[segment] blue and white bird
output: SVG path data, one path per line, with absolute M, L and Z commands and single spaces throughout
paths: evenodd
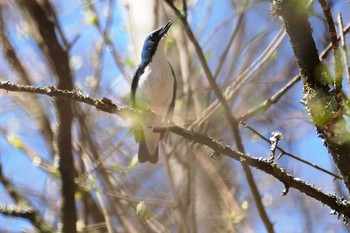
M 172 24 L 169 20 L 163 27 L 152 32 L 145 40 L 141 55 L 141 62 L 134 74 L 131 89 L 131 99 L 133 107 L 145 110 L 150 110 L 164 119 L 170 119 L 173 113 L 176 95 L 176 91 L 177 85 L 175 75 L 171 65 L 166 58 L 164 50 L 167 32 Z M 135 140 L 139 143 L 138 158 L 141 163 L 146 162 L 157 163 L 159 155 L 159 143 L 163 134 L 152 130 L 155 125 L 146 125 L 139 122 L 133 124 L 133 131 L 135 136 Z

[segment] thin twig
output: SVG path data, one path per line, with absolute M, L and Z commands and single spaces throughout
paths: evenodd
M 266 111 L 269 107 L 278 102 L 279 99 L 292 87 L 298 82 L 300 81 L 301 77 L 300 75 L 297 75 L 283 87 L 276 93 L 271 97 L 265 100 L 264 102 L 257 106 L 251 109 L 250 109 L 244 114 L 238 117 L 238 118 L 240 121 L 244 121 L 259 113 Z
M 137 203 L 142 202 L 153 205 L 162 205 L 173 208 L 178 204 L 170 200 L 157 199 L 139 198 L 123 193 L 119 193 L 115 191 L 105 190 L 95 190 L 98 192 L 102 192 L 109 196 L 116 197 L 119 199 L 129 201 L 127 202 L 132 202 Z
M 318 0 L 323 10 L 324 16 L 325 16 L 328 28 L 329 34 L 331 41 L 334 54 L 335 68 L 335 76 L 334 85 L 335 89 L 339 94 L 341 91 L 342 87 L 343 69 L 342 65 L 341 56 L 339 49 L 336 30 L 332 15 L 331 13 L 329 4 L 324 0 Z M 341 98 L 341 95 L 339 95 L 339 98 Z
M 281 147 L 277 145 L 276 147 L 281 153 L 290 157 L 296 160 L 315 168 L 316 169 L 330 175 L 336 179 L 338 179 L 342 180 L 342 177 L 338 176 L 338 175 L 327 170 L 318 166 L 318 165 L 311 163 L 306 160 L 302 159 L 301 158 L 297 156 L 292 154 L 293 153 L 288 152 Z M 248 129 L 253 133 L 258 136 L 263 140 L 270 144 L 272 142 L 267 138 L 265 137 L 252 127 L 250 126 L 246 123 L 242 121 L 241 123 L 243 127 L 247 128 Z M 280 159 L 280 156 L 279 157 Z
M 330 43 L 324 50 L 320 55 L 320 60 L 321 60 L 325 59 L 328 55 L 328 54 L 332 49 L 332 43 Z M 343 29 L 343 34 L 345 34 L 349 33 L 350 29 L 350 23 L 344 28 Z M 337 38 L 338 42 L 341 38 L 341 35 L 338 35 Z
M 339 12 L 338 14 L 338 24 L 340 33 L 341 49 L 341 53 L 343 60 L 343 65 L 345 69 L 345 72 L 347 79 L 349 87 L 350 89 L 350 68 L 348 58 L 347 46 L 345 40 L 345 36 L 343 24 L 342 16 Z
M 188 15 L 187 8 L 187 0 L 182 0 L 183 10 L 183 14 L 186 19 L 187 17 L 187 13 Z
M 241 24 L 243 20 L 243 14 L 239 14 L 237 21 L 229 41 L 227 44 L 227 45 L 223 51 L 223 52 L 219 60 L 218 65 L 214 73 L 214 78 L 217 79 L 218 75 L 220 72 L 224 64 L 230 49 L 233 43 L 233 42 L 237 35 L 241 26 Z
M 3 185 L 7 191 L 10 196 L 15 200 L 16 204 L 15 206 L 1 205 L 0 208 L 0 212 L 1 214 L 13 217 L 20 217 L 26 219 L 32 223 L 34 227 L 36 227 L 40 232 L 45 233 L 50 233 L 54 231 L 44 220 L 37 210 L 29 203 L 27 199 L 18 194 L 16 190 L 10 181 L 3 175 L 2 169 L 2 165 L 0 162 L 0 181 Z
M 17 149 L 21 151 L 31 160 L 34 165 L 39 167 L 47 172 L 52 175 L 58 175 L 58 173 L 57 169 L 53 167 L 53 166 L 46 162 L 31 148 L 27 145 L 25 145 L 21 139 L 17 136 L 10 132 L 6 129 L 2 127 L 0 127 L 0 132 L 4 134 L 6 137 L 7 142 L 12 145 Z
M 107 21 L 106 29 L 105 30 L 103 29 L 99 18 L 94 6 L 95 5 L 91 3 L 91 0 L 87 0 L 88 4 L 87 5 L 88 9 L 93 13 L 95 18 L 94 23 L 95 26 L 100 35 L 103 39 L 105 43 L 108 47 L 110 51 L 114 61 L 116 65 L 125 78 L 129 81 L 131 80 L 131 77 L 125 68 L 125 66 L 119 53 L 118 53 L 116 48 L 109 35 L 109 30 L 107 30 L 112 22 L 111 23 L 112 18 L 109 18 L 111 19 Z M 114 5 L 114 0 L 110 0 L 110 7 Z
M 269 45 L 252 64 L 237 77 L 233 83 L 233 84 L 226 88 L 224 92 L 224 97 L 228 100 L 232 99 L 235 94 L 242 84 L 248 80 L 266 61 L 268 61 L 272 54 L 283 40 L 286 34 L 286 33 L 282 28 L 274 38 Z M 208 106 L 203 112 L 199 118 L 191 124 L 190 128 L 194 128 L 199 126 L 207 120 L 221 105 L 220 101 L 216 100 Z
M 245 121 L 258 113 L 265 111 L 274 104 L 277 103 L 280 98 L 292 87 L 298 82 L 302 79 L 301 78 L 300 74 L 296 76 L 289 82 L 276 93 L 276 94 L 269 98 L 259 105 L 251 109 L 250 109 L 244 114 L 237 118 L 241 121 Z M 332 44 L 329 44 L 322 52 L 319 56 L 321 62 L 322 61 L 323 61 L 331 50 L 332 48 Z M 342 45 L 344 49 L 345 53 L 344 61 L 346 61 L 346 65 L 344 65 L 348 68 L 346 69 L 349 79 L 348 77 L 349 83 L 349 88 L 350 86 L 350 68 L 348 65 L 346 53 L 346 45 L 344 40 L 344 43 L 345 47 Z M 341 40 L 342 36 L 344 39 L 344 34 L 349 32 L 350 27 L 350 23 L 345 28 L 341 27 L 341 31 L 339 37 L 338 35 L 337 40 Z

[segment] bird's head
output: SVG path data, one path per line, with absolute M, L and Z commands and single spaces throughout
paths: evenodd
M 172 23 L 170 19 L 163 27 L 156 30 L 151 33 L 145 40 L 141 55 L 143 63 L 144 62 L 149 62 L 151 61 L 154 54 L 156 53 L 157 49 L 161 49 L 162 50 L 164 49 L 165 41 L 166 33 L 167 35 L 168 30 L 172 24 Z

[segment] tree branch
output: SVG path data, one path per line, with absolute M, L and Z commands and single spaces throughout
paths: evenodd
M 343 75 L 342 77 L 343 72 L 343 68 L 341 58 L 341 54 L 339 49 L 337 35 L 333 18 L 331 13 L 329 4 L 324 0 L 318 0 L 323 10 L 326 20 L 328 28 L 330 39 L 331 41 L 334 54 L 335 68 L 335 75 L 334 86 L 337 92 L 340 93 L 342 88 L 342 83 Z
M 37 94 L 47 95 L 51 97 L 57 97 L 63 99 L 67 101 L 75 101 L 87 104 L 95 107 L 98 109 L 108 113 L 115 114 L 125 119 L 127 118 L 127 114 L 132 111 L 132 108 L 127 106 L 117 106 L 110 101 L 110 100 L 106 98 L 100 99 L 95 99 L 90 97 L 86 94 L 80 90 L 75 90 L 71 91 L 65 90 L 60 90 L 53 86 L 44 87 L 40 87 L 24 85 L 19 85 L 13 84 L 9 82 L 0 82 L 0 88 L 8 91 L 17 92 L 23 92 Z
M 77 213 L 75 199 L 76 185 L 74 181 L 75 172 L 72 143 L 72 126 L 73 116 L 71 103 L 59 98 L 54 100 L 57 111 L 56 114 L 58 125 L 55 137 L 55 145 L 59 159 L 59 170 L 62 183 L 61 184 L 62 201 L 61 212 L 62 232 L 76 233 Z M 53 7 L 46 2 L 45 8 L 36 0 L 22 0 L 17 3 L 23 14 L 33 26 L 33 33 L 36 42 L 44 55 L 49 66 L 56 79 L 57 87 L 63 90 L 73 90 L 73 78 L 69 63 L 69 57 L 68 52 L 61 45 L 57 36 L 54 23 L 50 18 L 50 12 L 46 12 L 49 7 L 53 12 Z
M 239 129 L 239 123 L 235 117 L 232 114 L 228 104 L 222 92 L 217 84 L 213 75 L 210 70 L 209 66 L 205 58 L 203 51 L 193 33 L 187 20 L 186 15 L 184 15 L 174 6 L 173 2 L 169 0 L 164 0 L 174 11 L 181 21 L 185 31 L 190 40 L 195 48 L 198 57 L 201 64 L 206 77 L 218 100 L 222 106 L 225 114 L 225 117 L 231 129 L 231 133 L 238 150 L 243 153 L 245 151 Z M 249 167 L 244 163 L 242 163 L 243 169 L 247 179 L 249 185 L 253 194 L 254 199 L 257 206 L 258 212 L 266 228 L 269 233 L 274 233 L 273 225 L 270 220 L 261 199 L 261 195 L 260 194 L 252 173 Z
M 193 142 L 209 147 L 217 154 L 222 154 L 245 164 L 256 168 L 264 172 L 273 176 L 284 184 L 288 188 L 294 188 L 307 195 L 321 202 L 345 217 L 350 219 L 350 205 L 347 201 L 337 197 L 334 195 L 327 194 L 298 178 L 294 177 L 276 164 L 260 157 L 253 157 L 243 153 L 231 150 L 230 147 L 219 141 L 202 133 L 184 129 L 176 126 L 167 128 L 168 130 Z M 106 99 L 99 100 L 89 97 L 81 91 L 65 91 L 59 90 L 53 87 L 49 87 L 43 88 L 11 84 L 8 82 L 0 82 L 0 88 L 9 91 L 25 92 L 48 95 L 54 97 L 62 98 L 66 100 L 81 102 L 95 107 L 105 112 L 115 114 L 125 119 L 134 115 L 142 115 L 144 119 L 158 117 L 148 111 L 135 110 L 127 106 L 117 106 Z
M 280 15 L 285 23 L 287 33 L 288 33 L 297 64 L 301 74 L 304 88 L 303 102 L 317 129 L 319 137 L 325 140 L 325 144 L 343 178 L 349 193 L 350 191 L 350 133 L 347 129 L 347 123 L 343 116 L 344 112 L 343 110 L 341 93 L 337 89 L 333 90 L 329 87 L 327 71 L 319 59 L 315 43 L 313 38 L 306 7 L 302 1 L 292 0 L 282 0 L 278 1 L 273 1 L 272 8 L 273 13 Z
M 30 75 L 27 70 L 22 63 L 16 51 L 6 33 L 6 22 L 4 19 L 2 6 L 0 4 L 0 41 L 4 55 L 6 59 L 10 66 L 17 75 L 23 84 L 28 85 L 33 85 Z M 37 98 L 34 95 L 30 102 L 27 99 L 17 98 L 17 101 L 32 114 L 36 118 L 39 129 L 43 132 L 44 137 L 53 155 L 53 133 L 48 116 L 46 114 L 43 106 Z
M 0 162 L 0 181 L 4 186 L 8 193 L 15 201 L 18 204 L 14 206 L 4 205 L 0 205 L 0 213 L 7 216 L 24 218 L 31 222 L 40 232 L 45 233 L 51 233 L 54 231 L 50 227 L 44 220 L 37 210 L 34 209 L 27 200 L 19 195 L 9 180 L 3 175 L 2 170 L 2 166 Z

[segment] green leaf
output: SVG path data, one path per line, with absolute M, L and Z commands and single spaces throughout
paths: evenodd
M 81 192 L 77 191 L 76 193 L 75 191 L 75 199 L 77 200 L 81 200 L 82 196 Z
M 204 54 L 206 60 L 209 60 L 212 54 L 212 52 L 210 51 L 206 51 Z
M 10 145 L 14 146 L 14 147 L 19 149 L 23 149 L 24 147 L 20 138 L 12 133 L 10 133 L 6 135 L 7 139 L 7 141 L 8 141 Z
M 86 12 L 85 10 L 85 17 L 84 17 L 86 21 L 87 22 L 91 24 L 97 25 L 98 21 L 97 19 L 97 15 L 90 9 L 89 8 Z
M 124 62 L 124 64 L 132 69 L 135 69 L 137 65 L 134 60 L 134 59 L 129 58 L 131 57 L 125 57 Z
M 135 155 L 130 162 L 128 166 L 129 169 L 133 169 L 137 167 L 138 163 L 138 160 L 137 155 Z
M 143 221 L 147 221 L 151 216 L 151 212 L 147 210 L 147 207 L 145 203 L 143 202 L 145 201 L 142 201 L 138 203 L 136 207 L 136 213 Z

